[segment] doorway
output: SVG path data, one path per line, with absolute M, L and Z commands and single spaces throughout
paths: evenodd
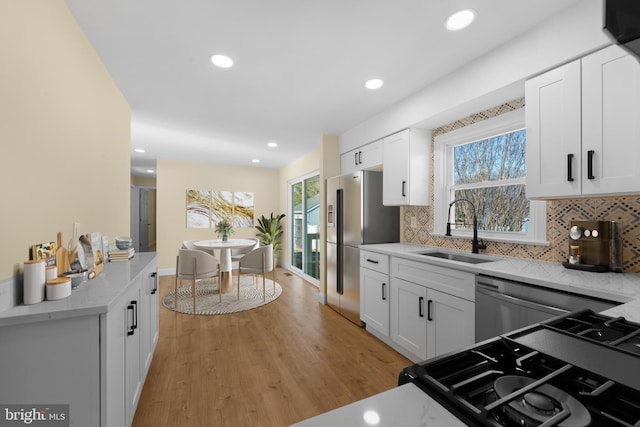
M 291 268 L 306 277 L 310 282 L 319 284 L 320 271 L 320 175 L 316 172 L 290 182 L 290 217 L 291 241 L 290 248 Z
M 137 252 L 152 252 L 156 251 L 156 189 L 153 187 L 139 186 L 131 186 L 131 219 L 130 228 L 134 247 Z

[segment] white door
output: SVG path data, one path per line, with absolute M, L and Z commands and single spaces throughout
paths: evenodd
M 383 165 L 383 205 L 403 205 L 407 204 L 409 191 L 408 187 L 409 183 L 409 155 L 410 133 L 409 129 L 384 138 L 383 147 L 383 152 L 384 156 Z
M 393 277 L 391 287 L 391 339 L 395 342 L 421 359 L 427 359 L 427 318 L 426 314 L 427 304 L 427 288 Z
M 428 288 L 427 311 L 427 357 L 430 358 L 469 346 L 474 344 L 475 330 L 475 308 L 473 302 Z
M 361 320 L 366 323 L 367 330 L 373 328 L 385 336 L 389 336 L 389 276 L 385 274 L 365 268 L 360 268 L 361 302 Z
M 140 356 L 141 348 L 141 330 L 138 328 L 142 319 L 140 318 L 141 310 L 140 304 L 141 300 L 140 289 L 139 283 L 131 286 L 131 290 L 123 297 L 124 301 L 123 310 L 122 314 L 125 318 L 124 354 L 125 358 L 125 409 L 126 425 L 130 425 L 133 419 L 142 388 L 141 373 L 142 373 Z
M 637 193 L 640 189 L 640 63 L 618 46 L 612 46 L 583 58 L 582 67 L 583 89 L 582 124 L 583 176 L 582 189 L 583 194 Z
M 525 85 L 526 105 L 527 159 L 526 198 L 538 198 L 577 195 L 581 194 L 581 62 L 577 60 L 527 81 Z

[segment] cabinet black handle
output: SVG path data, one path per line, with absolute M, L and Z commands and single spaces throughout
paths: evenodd
M 358 165 L 358 152 L 355 152 L 354 155 L 354 164 L 357 165 Z
M 134 322 L 132 326 L 132 330 L 133 328 L 134 330 L 138 328 L 138 305 L 137 301 L 131 301 L 131 303 L 134 307 L 135 308 L 134 313 Z
M 366 261 L 370 263 L 376 264 L 380 263 L 376 260 L 368 259 Z
M 419 297 L 419 317 L 424 317 L 423 309 L 423 305 L 424 297 Z
M 135 314 L 135 310 L 133 305 L 128 305 L 127 307 L 127 311 L 131 311 L 131 315 L 130 320 L 131 318 L 131 323 L 128 328 L 127 335 L 128 336 L 134 335 L 135 331 L 133 330 L 135 329 L 133 326 L 133 321 Z
M 574 181 L 574 179 L 572 175 L 572 164 L 574 156 L 574 154 L 568 154 L 567 157 L 567 165 L 568 175 L 567 180 L 570 182 Z
M 588 150 L 588 165 L 587 163 L 588 169 L 588 179 L 591 180 L 595 179 L 595 177 L 593 174 L 593 162 L 594 150 Z
M 386 300 L 385 293 L 385 289 L 386 283 L 382 283 L 381 289 L 382 291 L 382 299 L 383 301 Z
M 405 197 L 406 197 L 406 181 L 402 181 L 402 196 Z
M 151 294 L 156 294 L 158 289 L 158 276 L 157 272 L 154 272 L 150 275 L 153 277 L 154 281 L 153 289 L 151 290 Z
M 362 153 L 360 150 L 358 153 L 358 163 L 361 164 L 362 164 Z
M 428 306 L 428 313 L 427 317 L 428 321 L 432 321 L 433 320 L 432 315 L 432 308 L 433 300 L 428 300 L 427 304 Z

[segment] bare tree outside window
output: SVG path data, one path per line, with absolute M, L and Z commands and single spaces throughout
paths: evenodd
M 483 230 L 503 232 L 528 232 L 530 204 L 525 196 L 526 154 L 526 131 L 523 129 L 469 143 L 453 146 L 453 171 L 452 200 L 465 199 L 470 200 L 476 208 L 479 228 Z M 459 229 L 471 229 L 473 213 L 470 203 L 455 204 L 455 227 Z

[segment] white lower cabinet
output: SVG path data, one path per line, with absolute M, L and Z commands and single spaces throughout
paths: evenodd
M 361 297 L 361 321 L 365 323 L 367 330 L 374 329 L 385 336 L 389 336 L 389 275 L 385 274 L 365 268 L 360 268 Z
M 390 258 L 390 297 L 389 306 L 390 344 L 411 360 L 418 361 L 430 358 L 474 344 L 475 326 L 475 274 L 395 257 Z
M 417 357 L 419 361 L 427 358 L 427 325 L 426 308 L 427 298 L 427 288 L 401 279 L 393 278 L 391 298 L 392 302 L 390 310 L 391 322 L 391 339 L 396 343 Z
M 99 279 L 84 284 L 66 301 L 44 301 L 34 308 L 58 307 L 62 304 L 77 307 L 64 314 L 56 313 L 43 321 L 32 321 L 0 327 L 0 375 L 3 383 L 11 386 L 0 387 L 0 401 L 4 404 L 69 404 L 69 422 L 71 426 L 84 426 L 119 427 L 131 425 L 158 337 L 158 318 L 157 267 L 157 257 L 138 253 L 134 262 L 143 263 L 145 259 L 152 259 L 140 268 L 140 272 L 131 280 L 129 264 L 121 263 L 108 264 Z M 120 293 L 103 303 L 109 308 L 105 311 L 80 315 L 77 310 L 84 310 L 85 299 L 96 306 L 104 302 L 94 295 L 106 295 L 108 287 L 116 287 L 115 280 L 119 282 Z
M 369 332 L 375 331 L 385 337 L 389 337 L 389 284 L 389 256 L 363 250 L 360 250 L 360 282 L 361 286 L 360 297 L 361 314 L 360 318 Z
M 392 282 L 391 309 L 391 339 L 422 360 L 430 358 L 473 344 L 474 340 L 474 303 L 460 298 L 400 279 L 394 278 Z
M 158 292 L 152 293 L 156 284 L 156 267 L 152 266 L 144 271 L 130 286 L 114 307 L 105 316 L 103 335 L 106 337 L 103 352 L 105 356 L 105 383 L 106 409 L 102 426 L 127 426 L 131 425 L 157 341 L 158 327 Z
M 474 344 L 475 332 L 475 303 L 470 301 L 441 292 L 429 289 L 427 295 L 427 358 L 433 357 Z

